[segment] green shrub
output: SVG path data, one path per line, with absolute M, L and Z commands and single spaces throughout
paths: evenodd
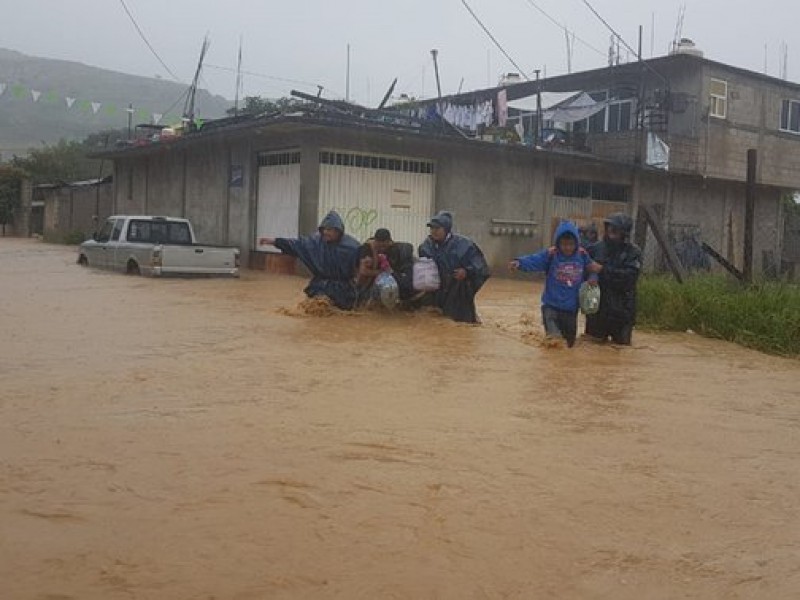
M 732 341 L 748 347 L 775 354 L 800 356 L 800 286 L 778 283 L 762 283 L 746 288 L 724 277 L 708 276 L 696 276 L 682 285 L 667 277 L 645 277 L 640 281 L 638 323 L 645 328 L 678 331 L 693 330 L 702 335 Z

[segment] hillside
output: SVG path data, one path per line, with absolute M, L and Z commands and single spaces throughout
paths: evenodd
M 102 129 L 127 127 L 128 115 L 126 110 L 130 102 L 135 108 L 134 123 L 150 122 L 154 113 L 165 114 L 161 123 L 171 123 L 180 118 L 183 106 L 182 96 L 188 85 L 159 79 L 130 75 L 89 66 L 80 63 L 28 56 L 17 52 L 0 48 L 0 155 L 3 159 L 14 153 L 24 153 L 27 148 L 64 139 L 82 139 L 87 135 Z M 231 103 L 202 89 L 197 95 L 197 114 L 204 119 L 222 116 Z

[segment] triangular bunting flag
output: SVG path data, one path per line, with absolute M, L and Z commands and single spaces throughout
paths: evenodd
M 5 91 L 6 87 L 7 87 L 5 83 L 0 83 L 0 95 L 2 95 Z
M 13 85 L 12 92 L 15 97 L 19 98 L 20 99 L 24 98 L 26 92 L 26 88 L 23 86 L 18 84 L 14 86 Z
M 58 100 L 58 96 L 54 91 L 50 91 L 45 97 L 45 100 L 49 103 L 56 103 Z
M 31 89 L 30 92 L 34 102 L 38 101 L 41 95 L 41 91 Z
M 94 114 L 97 114 L 100 109 L 102 105 L 101 103 L 97 102 L 91 102 L 91 107 Z
M 76 100 L 76 98 L 70 97 L 65 97 L 65 101 L 68 108 L 68 109 L 72 107 Z
M 79 107 L 82 111 L 86 112 L 90 112 L 92 109 L 92 103 L 88 100 L 83 100 L 79 102 Z
M 116 114 L 117 109 L 115 105 L 107 105 L 105 109 L 105 113 L 109 116 L 112 116 Z
M 150 113 L 145 109 L 140 109 L 136 112 L 136 116 L 138 120 L 143 121 L 147 120 L 150 116 Z
M 157 126 L 163 117 L 163 114 L 159 113 L 154 113 L 152 114 L 153 124 Z
M 195 124 L 198 130 L 202 129 L 202 128 L 204 124 L 204 120 L 202 119 L 196 119 L 195 122 Z

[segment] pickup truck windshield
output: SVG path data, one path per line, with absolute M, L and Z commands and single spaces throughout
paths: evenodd
M 138 220 L 134 220 L 130 222 L 127 238 L 127 241 L 141 243 L 192 245 L 192 240 L 190 230 L 188 224 L 183 222 Z

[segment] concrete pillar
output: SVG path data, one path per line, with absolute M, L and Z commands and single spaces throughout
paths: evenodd
M 30 230 L 32 205 L 33 187 L 31 179 L 24 179 L 21 183 L 21 188 L 20 192 L 21 198 L 21 204 L 19 212 L 19 224 L 16 219 L 15 217 L 15 235 L 23 237 L 28 237 L 32 234 Z

